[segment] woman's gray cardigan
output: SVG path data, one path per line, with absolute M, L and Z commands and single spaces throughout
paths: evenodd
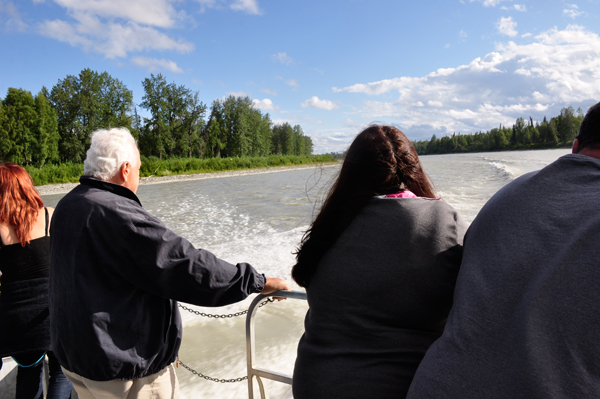
M 455 282 L 462 256 L 462 244 L 467 225 L 452 207 L 443 201 L 420 198 L 373 198 L 361 211 L 334 245 L 321 260 L 307 290 L 309 309 L 305 321 L 305 333 L 300 341 L 293 379 L 294 399 L 343 398 L 400 398 L 405 396 L 416 369 L 429 346 L 441 335 L 452 303 Z

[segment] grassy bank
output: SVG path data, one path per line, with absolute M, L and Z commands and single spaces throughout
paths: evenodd
M 165 176 L 185 174 L 206 173 L 270 167 L 314 164 L 337 161 L 330 155 L 292 156 L 271 155 L 266 157 L 213 158 L 206 159 L 190 158 L 179 158 L 161 159 L 154 157 L 142 157 L 142 164 L 140 171 L 140 177 L 157 176 Z M 35 185 L 58 184 L 78 181 L 83 172 L 83 164 L 65 163 L 58 165 L 46 165 L 41 168 L 26 166 L 27 170 L 34 180 Z

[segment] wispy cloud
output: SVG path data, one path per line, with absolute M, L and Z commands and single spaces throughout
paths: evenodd
M 514 1 L 512 0 L 468 0 L 472 3 L 475 2 L 479 2 L 483 4 L 484 6 L 489 7 L 494 7 L 500 4 L 501 2 L 506 1 Z
M 266 98 L 262 100 L 254 99 L 253 98 L 252 102 L 255 108 L 263 111 L 274 110 L 274 105 L 271 99 Z
M 213 9 L 220 10 L 227 9 L 244 12 L 253 15 L 261 15 L 262 13 L 258 4 L 258 0 L 195 0 L 200 6 L 200 11 L 205 12 L 209 9 Z
M 200 10 L 201 12 L 205 12 L 208 9 L 216 8 L 218 7 L 218 3 L 217 0 L 195 0 L 196 2 L 200 4 L 201 9 Z
M 241 97 L 252 97 L 252 95 L 243 91 L 229 91 L 231 92 L 226 92 L 227 97 L 228 96 Z
M 580 11 L 578 6 L 574 4 L 567 4 L 566 6 L 567 8 L 563 10 L 563 15 L 564 15 L 573 19 L 574 19 L 585 14 L 584 12 Z
M 285 65 L 290 65 L 293 63 L 293 59 L 284 52 L 279 52 L 281 53 L 273 54 L 271 57 L 271 59 Z
M 126 58 L 130 52 L 136 52 L 148 50 L 172 50 L 184 53 L 194 50 L 194 45 L 184 40 L 176 40 L 163 31 L 174 26 L 175 22 L 186 17 L 184 11 L 176 11 L 169 0 L 131 0 L 127 2 L 123 2 L 116 0 L 53 0 L 58 4 L 66 9 L 69 20 L 47 20 L 39 24 L 37 29 L 40 34 L 69 44 L 76 47 L 80 47 L 86 51 L 92 51 L 100 53 L 109 58 Z
M 472 132 L 482 129 L 487 130 L 499 124 L 511 125 L 517 117 L 531 115 L 535 118 L 555 115 L 566 105 L 582 106 L 595 104 L 600 97 L 600 86 L 596 84 L 600 79 L 600 36 L 576 25 L 572 25 L 563 30 L 552 29 L 536 36 L 533 43 L 521 45 L 512 42 L 496 44 L 495 51 L 456 68 L 440 69 L 422 77 L 401 77 L 369 83 L 361 83 L 342 88 L 333 88 L 334 92 L 360 93 L 377 97 L 393 91 L 400 93 L 396 101 L 365 100 L 361 108 L 354 113 L 359 117 L 372 120 L 384 118 L 397 121 L 413 135 L 431 136 L 432 132 L 439 134 L 455 132 Z
M 516 5 L 508 6 L 502 6 L 501 8 L 502 10 L 511 11 L 515 10 L 516 11 L 521 12 L 525 12 L 527 11 L 527 7 L 525 5 L 515 4 Z
M 10 1 L 4 1 L 0 0 L 0 25 L 4 25 L 7 31 L 16 31 L 21 32 L 26 31 L 28 27 L 26 23 L 22 19 L 20 13 L 14 3 Z
M 235 0 L 230 6 L 230 8 L 236 11 L 243 11 L 249 14 L 259 15 L 262 13 L 258 5 L 257 0 Z
M 144 57 L 133 57 L 131 60 L 133 64 L 147 69 L 151 72 L 162 70 L 167 70 L 176 73 L 183 73 L 184 71 L 173 61 L 165 59 L 159 59 Z
M 289 86 L 296 88 L 299 88 L 299 84 L 297 80 L 291 79 L 290 80 L 286 80 L 285 83 Z
M 268 89 L 269 88 L 262 88 L 261 91 L 262 92 L 267 94 L 276 96 L 278 95 L 276 91 Z
M 308 107 L 332 111 L 331 110 L 338 108 L 338 107 L 333 101 L 327 100 L 322 100 L 317 97 L 318 96 L 314 96 L 309 99 L 301 103 L 301 106 L 305 108 Z
M 496 23 L 496 27 L 499 33 L 507 36 L 514 37 L 518 35 L 518 31 L 516 30 L 517 24 L 511 17 L 501 17 L 501 19 Z

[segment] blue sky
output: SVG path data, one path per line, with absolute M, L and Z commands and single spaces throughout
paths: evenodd
M 0 97 L 4 97 L 9 87 L 19 87 L 37 93 L 44 85 L 49 88 L 68 75 L 76 75 L 84 68 L 107 72 L 131 89 L 138 105 L 144 95 L 141 82 L 152 73 L 162 73 L 168 81 L 184 85 L 200 93 L 201 100 L 209 105 L 215 99 L 233 95 L 248 95 L 262 112 L 268 112 L 275 123 L 299 124 L 313 140 L 316 153 L 344 150 L 360 130 L 372 122 L 397 125 L 412 140 L 491 129 L 501 124 L 509 126 L 520 116 L 537 120 L 557 115 L 566 104 L 584 110 L 600 100 L 600 0 L 551 1 L 531 0 L 435 0 L 429 1 L 375 0 L 0 0 Z

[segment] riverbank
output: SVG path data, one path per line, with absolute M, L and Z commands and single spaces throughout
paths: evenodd
M 291 170 L 317 168 L 334 167 L 340 164 L 337 162 L 327 163 L 272 167 L 216 172 L 212 172 L 195 174 L 187 174 L 163 176 L 153 176 L 140 178 L 140 185 L 167 183 L 175 181 L 182 181 L 208 179 L 229 177 L 282 172 Z M 36 188 L 41 195 L 45 195 L 64 194 L 70 191 L 80 183 L 62 183 L 60 184 L 54 184 L 37 186 Z

